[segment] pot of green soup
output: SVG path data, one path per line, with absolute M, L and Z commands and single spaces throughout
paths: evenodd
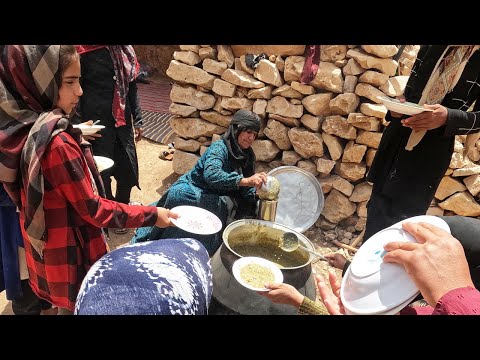
M 293 286 L 300 292 L 314 301 L 316 294 L 315 283 L 311 265 L 314 256 L 299 248 L 292 252 L 285 252 L 280 247 L 281 236 L 286 232 L 292 232 L 297 235 L 301 244 L 310 250 L 314 250 L 313 244 L 302 234 L 288 227 L 277 223 L 255 219 L 245 219 L 236 221 L 227 226 L 223 233 L 223 243 L 211 259 L 213 278 L 213 293 L 214 301 L 218 302 L 222 307 L 239 314 L 295 314 L 299 311 L 290 305 L 274 304 L 270 300 L 239 284 L 232 274 L 232 267 L 234 262 L 241 257 L 252 256 L 264 258 L 273 262 L 282 270 L 284 282 Z M 212 312 L 215 313 L 215 306 Z

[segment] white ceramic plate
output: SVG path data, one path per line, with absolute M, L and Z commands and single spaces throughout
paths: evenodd
M 232 272 L 236 280 L 243 286 L 251 290 L 258 291 L 269 291 L 271 290 L 263 287 L 254 287 L 243 279 L 241 275 L 241 270 L 246 266 L 252 264 L 258 265 L 268 269 L 273 273 L 274 279 L 272 283 L 283 283 L 283 274 L 279 267 L 272 262 L 262 258 L 258 257 L 243 257 L 234 262 L 232 269 Z
M 74 128 L 77 128 L 81 130 L 83 135 L 91 135 L 96 133 L 102 129 L 103 129 L 106 127 L 102 125 L 91 125 L 79 124 L 77 125 L 73 125 Z
M 206 235 L 214 234 L 218 232 L 222 229 L 222 222 L 215 214 L 202 208 L 193 206 L 178 206 L 170 210 L 180 215 L 177 219 L 171 219 L 172 223 L 176 226 L 184 230 L 195 234 Z
M 114 165 L 114 161 L 111 159 L 106 157 L 98 156 L 94 156 L 94 159 L 97 165 L 99 172 L 101 172 L 107 169 L 112 167 Z
M 385 107 L 390 111 L 398 113 L 412 116 L 420 113 L 426 111 L 432 111 L 434 110 L 426 109 L 420 105 L 414 103 L 408 102 L 401 102 L 397 99 L 385 97 L 383 96 L 382 101 Z

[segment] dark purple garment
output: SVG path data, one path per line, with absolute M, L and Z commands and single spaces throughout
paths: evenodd
M 315 77 L 317 73 L 319 65 L 320 59 L 320 45 L 307 45 L 306 52 L 306 57 L 303 70 L 301 76 L 301 83 L 306 84 L 310 83 Z
M 18 258 L 18 246 L 23 247 L 23 240 L 20 229 L 18 213 L 16 211 L 16 207 L 4 189 L 2 184 L 0 184 L 0 292 L 6 289 L 6 299 L 11 300 L 22 297 Z

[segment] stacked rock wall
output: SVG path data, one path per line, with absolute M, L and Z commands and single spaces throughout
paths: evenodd
M 322 45 L 318 72 L 310 84 L 301 84 L 300 79 L 305 62 L 304 51 L 306 46 L 210 45 L 180 45 L 180 51 L 175 52 L 166 73 L 176 83 L 172 86 L 170 111 L 176 115 L 170 124 L 178 136 L 175 142 L 176 151 L 173 160 L 173 170 L 180 175 L 189 170 L 208 146 L 225 132 L 234 113 L 239 109 L 252 110 L 262 118 L 262 128 L 253 146 L 258 161 L 257 170 L 267 171 L 278 166 L 294 165 L 310 172 L 318 178 L 326 197 L 323 213 L 316 225 L 328 230 L 340 223 L 360 231 L 364 228 L 367 202 L 371 193 L 371 185 L 364 180 L 379 144 L 384 127 L 388 125 L 384 119 L 387 111 L 380 99 L 384 94 L 394 97 L 402 94 L 419 49 L 419 45 L 407 45 L 398 60 L 394 60 L 400 45 Z M 447 214 L 455 213 L 470 216 L 480 216 L 480 207 L 474 198 L 480 191 L 480 167 L 473 162 L 480 159 L 479 151 L 464 156 L 464 137 L 458 136 L 450 170 L 440 185 L 429 213 L 440 214 L 445 208 Z M 255 69 L 248 66 L 244 56 L 250 52 L 257 54 L 264 52 L 270 57 L 259 61 Z

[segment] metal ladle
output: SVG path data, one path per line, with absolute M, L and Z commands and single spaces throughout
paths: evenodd
M 329 260 L 322 255 L 321 255 L 307 248 L 301 244 L 300 243 L 298 238 L 296 234 L 291 232 L 286 232 L 282 235 L 281 239 L 281 243 L 280 248 L 283 250 L 287 252 L 291 252 L 295 251 L 299 247 L 303 250 L 307 251 L 307 252 L 316 256 L 322 260 L 327 261 Z

